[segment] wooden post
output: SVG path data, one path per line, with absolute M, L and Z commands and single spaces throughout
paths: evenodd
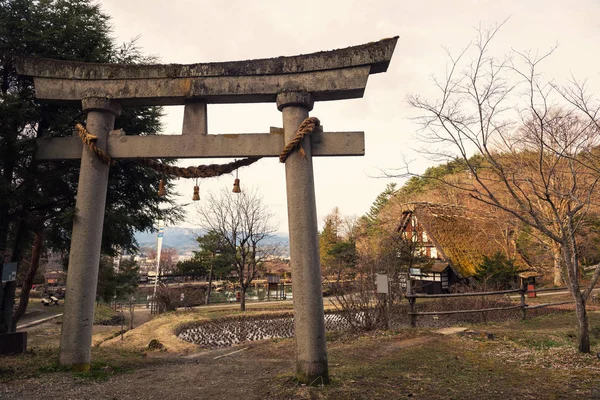
M 416 327 L 416 319 L 417 317 L 415 313 L 415 308 L 416 298 L 412 297 L 409 298 L 410 311 L 411 323 L 411 327 L 414 328 Z
M 520 301 L 522 316 L 522 320 L 526 320 L 527 315 L 526 314 L 527 310 L 527 306 L 525 303 L 525 298 L 526 288 L 523 284 L 521 287 L 520 294 Z
M 415 308 L 416 298 L 411 296 L 415 295 L 414 294 L 412 288 L 410 277 L 410 273 L 408 273 L 407 276 L 407 296 L 409 303 L 409 310 L 411 323 L 411 327 L 414 328 L 416 327 L 416 320 L 417 316 L 415 314 Z

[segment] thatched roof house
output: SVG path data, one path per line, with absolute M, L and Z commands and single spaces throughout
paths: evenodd
M 514 253 L 511 236 L 513 232 L 508 223 L 497 216 L 488 212 L 470 210 L 465 207 L 451 204 L 440 204 L 424 202 L 406 203 L 403 208 L 401 223 L 398 230 L 418 241 L 429 252 L 428 256 L 449 262 L 454 270 L 460 277 L 465 278 L 474 275 L 484 256 L 491 256 L 498 251 L 502 251 L 512 257 Z

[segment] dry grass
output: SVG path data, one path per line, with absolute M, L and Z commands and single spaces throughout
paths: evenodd
M 157 340 L 164 345 L 167 351 L 179 353 L 186 353 L 196 350 L 197 346 L 183 341 L 177 338 L 176 333 L 176 329 L 179 324 L 185 324 L 196 321 L 207 319 L 206 317 L 193 313 L 182 313 L 175 312 L 163 314 L 157 317 L 137 328 L 131 331 L 125 332 L 122 341 L 120 336 L 114 338 L 103 342 L 100 347 L 113 347 L 137 350 L 147 349 L 150 341 Z
M 56 365 L 57 349 L 39 349 L 20 357 L 3 357 L 0 361 L 0 398 L 30 398 L 43 395 L 47 399 L 70 398 L 123 399 L 146 398 L 172 398 L 175 393 L 179 399 L 213 398 L 278 399 L 378 399 L 404 398 L 431 399 L 523 399 L 600 398 L 600 362 L 595 355 L 576 353 L 576 319 L 573 312 L 536 317 L 529 320 L 468 326 L 477 334 L 443 336 L 428 328 L 376 332 L 359 336 L 327 333 L 331 384 L 323 387 L 309 387 L 298 384 L 294 378 L 294 339 L 268 340 L 245 345 L 249 350 L 215 360 L 215 356 L 235 350 L 206 351 L 185 356 L 172 353 L 180 350 L 184 352 L 197 347 L 181 342 L 188 349 L 172 344 L 178 341 L 170 332 L 181 324 L 200 318 L 206 319 L 240 314 L 235 310 L 221 311 L 205 309 L 197 313 L 181 313 L 164 315 L 126 335 L 126 343 L 146 347 L 151 338 L 172 336 L 173 343 L 164 338 L 164 345 L 172 348 L 156 357 L 147 357 L 144 352 L 111 346 L 92 349 L 93 371 L 85 376 L 72 375 Z M 590 322 L 593 347 L 597 351 L 600 344 L 600 312 L 590 312 Z M 490 341 L 484 333 L 494 333 L 495 339 Z M 282 312 L 269 309 L 250 313 Z M 56 391 L 48 391 L 47 387 L 55 387 Z M 161 326 L 165 332 L 156 332 Z
M 348 343 L 329 343 L 329 352 L 331 384 L 323 387 L 309 387 L 296 384 L 292 373 L 281 374 L 265 395 L 275 398 L 314 399 L 379 399 L 402 398 L 433 399 L 519 399 L 600 398 L 600 362 L 594 354 L 581 354 L 576 351 L 576 339 L 573 335 L 575 320 L 574 313 L 549 315 L 522 322 L 471 326 L 478 332 L 495 333 L 496 340 L 487 340 L 487 334 L 440 336 L 427 329 L 402 330 L 397 334 L 379 334 L 364 336 Z M 595 346 L 600 345 L 600 314 L 594 312 L 590 317 Z
M 98 399 L 171 398 L 176 394 L 179 399 L 213 398 L 278 399 L 377 399 L 405 398 L 430 399 L 519 399 L 600 398 L 600 360 L 593 354 L 579 354 L 576 350 L 576 319 L 573 311 L 534 317 L 529 320 L 467 325 L 476 334 L 445 336 L 440 335 L 430 328 L 404 329 L 357 335 L 329 332 L 327 336 L 331 385 L 311 387 L 298 384 L 294 377 L 294 339 L 267 340 L 243 345 L 247 350 L 228 357 L 214 359 L 218 355 L 237 350 L 231 349 L 199 352 L 198 346 L 181 341 L 174 336 L 180 326 L 198 321 L 241 315 L 236 309 L 223 310 L 203 308 L 197 311 L 164 314 L 126 334 L 123 342 L 116 338 L 92 350 L 92 371 L 87 374 L 72 374 L 57 365 L 57 348 L 35 348 L 26 355 L 0 358 L 0 398 L 94 398 Z M 589 315 L 593 350 L 600 351 L 600 312 L 592 311 Z M 245 315 L 279 313 L 290 310 L 290 306 L 262 307 L 249 310 Z M 169 351 L 149 354 L 144 350 L 152 339 L 159 339 Z M 488 339 L 487 333 L 493 333 L 495 340 Z M 108 331 L 97 335 L 110 335 Z

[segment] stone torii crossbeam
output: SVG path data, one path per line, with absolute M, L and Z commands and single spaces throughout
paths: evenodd
M 255 60 L 184 65 L 130 65 L 85 63 L 24 57 L 17 61 L 17 73 L 33 78 L 38 100 L 79 105 L 87 115 L 87 130 L 98 137 L 96 144 L 113 158 L 192 158 L 277 157 L 311 110 L 315 102 L 363 97 L 369 74 L 386 72 L 397 41 L 396 37 L 353 47 L 304 55 Z M 312 156 L 339 156 L 364 155 L 364 132 L 321 132 L 304 138 L 302 144 L 305 155 L 293 152 L 285 163 L 290 245 L 293 280 L 297 375 L 300 382 L 328 382 L 328 373 Z M 81 163 L 67 279 L 66 301 L 60 343 L 59 362 L 75 369 L 86 370 L 90 365 L 92 329 L 109 167 L 96 158 L 76 137 L 38 139 L 37 158 L 42 160 L 81 159 Z M 276 129 L 264 134 L 207 135 L 207 104 L 275 102 L 283 117 L 283 132 Z M 182 136 L 140 136 L 120 135 L 114 129 L 114 122 L 124 106 L 185 105 Z

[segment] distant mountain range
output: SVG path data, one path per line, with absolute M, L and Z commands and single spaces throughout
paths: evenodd
M 201 235 L 202 231 L 197 229 L 174 227 L 166 227 L 163 238 L 163 247 L 176 248 L 182 252 L 189 250 L 196 249 L 198 245 L 195 240 L 197 236 Z M 156 249 L 157 243 L 157 232 L 138 232 L 135 236 L 136 239 L 140 248 L 144 247 Z
M 198 246 L 195 239 L 200 235 L 202 235 L 203 231 L 198 229 L 175 227 L 166 227 L 163 238 L 163 247 L 170 248 L 176 248 L 180 254 L 190 250 L 196 250 Z M 140 248 L 149 248 L 156 249 L 157 239 L 157 233 L 139 232 L 134 235 Z M 289 254 L 289 238 L 287 234 L 279 233 L 273 236 L 269 241 L 269 243 L 280 243 L 286 256 Z

